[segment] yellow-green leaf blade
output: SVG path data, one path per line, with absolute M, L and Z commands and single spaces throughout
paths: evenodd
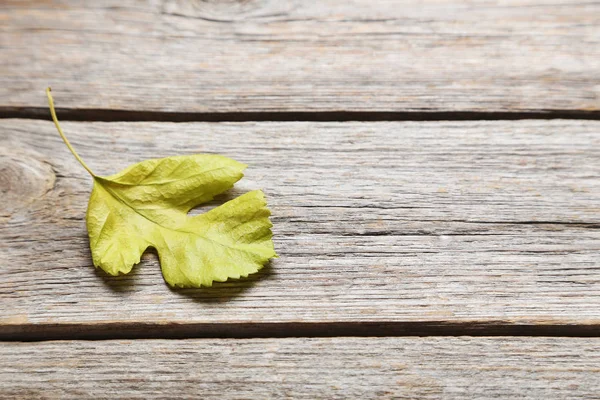
M 188 209 L 230 188 L 241 176 L 244 165 L 221 156 L 184 156 L 157 160 L 150 160 L 133 165 L 120 173 L 107 178 L 96 177 L 88 208 L 87 221 L 94 264 L 110 274 L 127 273 L 136 264 L 147 247 L 154 247 L 158 252 L 165 280 L 172 286 L 187 287 L 211 286 L 213 281 L 223 281 L 229 278 L 245 277 L 257 271 L 271 258 L 276 256 L 271 238 L 269 215 L 263 193 L 259 191 L 249 192 L 206 213 L 195 217 L 187 217 Z

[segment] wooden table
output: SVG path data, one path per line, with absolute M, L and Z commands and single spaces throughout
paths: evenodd
M 0 335 L 0 398 L 419 398 L 600 398 L 600 2 L 514 0 L 508 1 L 377 1 L 175 0 L 157 1 L 109 0 L 99 1 L 4 1 L 0 6 Z M 129 276 L 111 277 L 92 267 L 84 218 L 92 182 L 61 142 L 50 120 L 43 89 L 51 84 L 64 129 L 83 158 L 98 174 L 111 174 L 139 160 L 179 154 L 220 153 L 250 165 L 245 178 L 222 201 L 253 189 L 263 188 L 273 213 L 275 247 L 281 256 L 257 275 L 201 289 L 172 290 L 164 283 L 155 254 L 147 254 Z

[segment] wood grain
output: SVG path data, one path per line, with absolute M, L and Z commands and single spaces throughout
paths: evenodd
M 570 121 L 334 123 L 64 123 L 64 128 L 82 157 L 97 174 L 111 174 L 132 163 L 147 158 L 202 152 L 218 152 L 250 165 L 246 175 L 229 194 L 215 204 L 253 189 L 263 188 L 272 209 L 276 249 L 281 257 L 260 273 L 248 279 L 223 283 L 209 289 L 172 291 L 164 284 L 155 254 L 147 254 L 130 275 L 112 278 L 92 268 L 84 219 L 91 181 L 58 137 L 50 121 L 2 120 L 0 124 L 0 293 L 0 332 L 26 332 L 39 324 L 197 324 L 201 323 L 406 322 L 538 324 L 600 324 L 600 121 Z
M 312 339 L 308 338 L 233 340 L 72 341 L 29 343 L 0 343 L 0 356 L 3 361 L 0 367 L 0 398 L 61 398 L 65 399 L 110 398 L 148 399 L 153 398 L 190 398 L 219 399 L 242 398 L 368 398 L 470 399 L 507 398 L 598 399 L 600 391 L 600 339 L 554 338 L 342 338 Z
M 408 1 L 330 0 L 315 2 L 259 0 L 245 1 L 160 1 L 110 0 L 95 3 L 66 0 L 49 3 L 41 1 L 4 1 L 0 8 L 0 110 L 7 112 L 46 106 L 43 91 L 50 84 L 61 96 L 61 108 L 205 113 L 210 112 L 440 112 L 465 111 L 469 112 L 600 111 L 600 4 L 596 2 L 515 0 L 506 2 L 441 0 L 437 1 Z

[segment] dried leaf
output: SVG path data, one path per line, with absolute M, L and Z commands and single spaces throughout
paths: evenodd
M 198 216 L 187 216 L 191 208 L 209 201 L 215 196 L 231 188 L 242 176 L 245 165 L 223 156 L 205 154 L 146 160 L 131 166 L 112 176 L 102 177 L 95 175 L 77 154 L 66 138 L 58 122 L 49 88 L 47 93 L 53 120 L 63 140 L 77 159 L 93 178 L 94 184 L 88 206 L 86 219 L 94 265 L 113 275 L 130 272 L 148 247 L 154 247 L 158 253 L 164 278 L 171 286 L 188 287 L 211 286 L 213 281 L 221 282 L 231 278 L 246 277 L 262 268 L 269 259 L 276 257 L 272 240 L 270 216 L 262 191 L 252 191 Z

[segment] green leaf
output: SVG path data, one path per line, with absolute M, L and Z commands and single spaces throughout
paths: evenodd
M 178 156 L 144 161 L 133 165 L 114 175 L 107 177 L 96 176 L 76 153 L 62 132 L 55 113 L 49 88 L 47 93 L 53 119 L 61 136 L 73 154 L 95 180 L 89 202 L 86 219 L 94 265 L 113 275 L 130 272 L 148 247 L 154 247 L 158 253 L 164 278 L 171 286 L 188 287 L 211 286 L 213 281 L 221 282 L 231 278 L 246 277 L 262 268 L 269 259 L 276 257 L 272 240 L 270 214 L 262 191 L 252 191 L 198 216 L 189 217 L 187 214 L 191 208 L 209 201 L 215 196 L 231 188 L 242 176 L 245 165 L 223 156 L 207 155 Z

